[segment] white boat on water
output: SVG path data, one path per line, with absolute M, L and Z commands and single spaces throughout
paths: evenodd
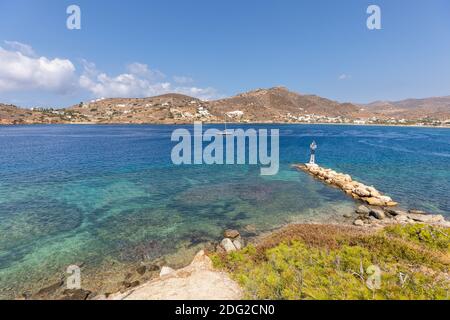
M 220 131 L 216 134 L 219 135 L 224 135 L 222 136 L 232 135 L 234 133 L 233 130 L 228 130 L 227 128 L 226 115 L 225 113 L 224 121 L 224 125 L 225 129 L 222 131 Z

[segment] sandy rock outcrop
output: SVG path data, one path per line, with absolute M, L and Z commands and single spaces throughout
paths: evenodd
M 108 297 L 109 300 L 237 300 L 242 298 L 242 289 L 225 273 L 214 270 L 211 260 L 202 249 L 195 257 L 191 264 L 187 267 L 164 274 L 160 278 L 153 280 L 126 292 L 113 294 Z

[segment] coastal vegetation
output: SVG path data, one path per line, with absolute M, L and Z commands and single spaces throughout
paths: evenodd
M 287 227 L 264 238 L 257 244 L 250 244 L 241 250 L 228 253 L 221 252 L 212 255 L 212 259 L 216 267 L 228 271 L 241 286 L 247 299 L 337 299 L 374 299 L 379 300 L 390 299 L 448 299 L 450 284 L 449 270 L 450 260 L 450 228 L 419 224 L 415 224 L 390 226 L 377 231 L 348 226 L 326 225 L 294 225 Z M 380 270 L 379 283 L 375 286 L 372 281 L 376 269 Z

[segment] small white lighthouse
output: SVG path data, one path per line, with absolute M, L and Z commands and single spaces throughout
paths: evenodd
M 310 146 L 310 154 L 311 152 L 309 164 L 315 164 L 315 152 L 317 148 L 317 145 L 315 141 L 313 141 Z

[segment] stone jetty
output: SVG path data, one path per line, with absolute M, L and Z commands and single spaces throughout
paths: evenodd
M 350 175 L 337 172 L 331 169 L 323 168 L 316 164 L 298 164 L 293 167 L 304 171 L 321 180 L 329 184 L 337 187 L 344 191 L 347 194 L 357 200 L 360 200 L 372 206 L 387 207 L 392 207 L 397 206 L 397 202 L 393 201 L 391 197 L 384 195 L 372 186 L 368 186 L 358 181 L 354 181 Z
M 293 167 L 304 171 L 321 180 L 328 184 L 338 187 L 350 196 L 357 200 L 363 201 L 368 206 L 362 205 L 355 209 L 356 217 L 347 214 L 343 217 L 350 218 L 354 218 L 353 225 L 364 227 L 383 227 L 383 225 L 396 224 L 406 224 L 421 223 L 431 225 L 438 225 L 446 227 L 450 227 L 450 222 L 445 220 L 444 216 L 432 214 L 418 210 L 412 210 L 404 211 L 393 207 L 397 206 L 397 203 L 388 196 L 384 195 L 372 186 L 367 186 L 359 182 L 353 180 L 351 176 L 347 174 L 339 173 L 331 169 L 323 168 L 315 164 L 297 164 Z

